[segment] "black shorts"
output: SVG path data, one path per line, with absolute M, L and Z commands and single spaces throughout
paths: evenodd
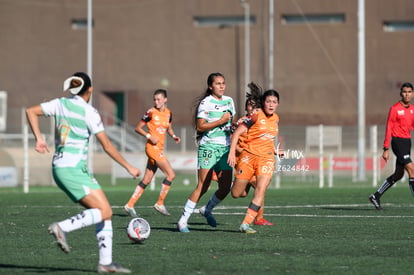
M 404 138 L 392 137 L 391 144 L 391 146 L 392 150 L 396 157 L 396 164 L 404 166 L 409 163 L 412 162 L 410 155 L 411 151 L 411 139 L 409 138 Z

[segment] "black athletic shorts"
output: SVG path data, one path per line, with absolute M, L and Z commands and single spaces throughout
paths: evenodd
M 404 138 L 392 137 L 391 144 L 391 146 L 392 150 L 396 157 L 396 160 L 397 164 L 404 166 L 409 163 L 412 162 L 410 155 L 411 151 L 411 139 L 409 138 Z

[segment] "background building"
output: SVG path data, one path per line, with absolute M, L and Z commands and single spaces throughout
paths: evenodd
M 134 126 L 144 111 L 152 105 L 152 92 L 159 87 L 167 87 L 169 94 L 169 107 L 173 110 L 175 125 L 191 125 L 193 99 L 205 90 L 208 73 L 219 71 L 226 76 L 228 94 L 234 98 L 240 109 L 244 90 L 245 42 L 243 21 L 244 9 L 239 0 L 94 0 L 93 5 L 93 74 L 94 90 L 93 105 L 110 118 L 112 114 Z M 274 86 L 281 94 L 280 114 L 283 125 L 314 125 L 318 124 L 357 125 L 357 0 L 274 0 Z M 63 79 L 76 71 L 86 71 L 86 32 L 85 27 L 87 0 L 0 0 L 0 89 L 8 92 L 7 132 L 20 132 L 20 109 L 60 95 Z M 366 0 L 366 124 L 384 124 L 389 105 L 398 99 L 399 85 L 405 81 L 413 81 L 411 67 L 414 22 L 413 18 L 414 2 L 409 0 Z M 269 0 L 250 0 L 250 80 L 258 83 L 265 88 L 269 88 Z

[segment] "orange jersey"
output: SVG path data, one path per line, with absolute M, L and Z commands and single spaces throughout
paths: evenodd
M 244 142 L 244 149 L 248 152 L 255 155 L 260 156 L 266 157 L 273 156 L 275 147 L 274 141 L 278 134 L 278 126 L 279 118 L 277 114 L 272 114 L 271 116 L 267 116 L 262 109 L 256 109 L 243 121 L 243 125 L 248 128 Z
M 159 141 L 156 146 L 158 150 L 163 150 L 165 141 L 166 133 L 169 127 L 172 120 L 172 115 L 171 111 L 166 107 L 163 112 L 153 107 L 146 112 L 142 118 L 142 121 L 145 122 L 148 128 L 148 133 L 152 136 L 157 137 Z M 155 147 L 148 140 L 145 147 Z
M 247 138 L 247 134 L 246 132 L 244 133 L 239 136 L 238 145 L 240 147 L 244 149 L 245 149 L 245 139 Z M 239 125 L 243 123 L 243 121 L 248 117 L 246 116 L 242 116 L 244 117 L 239 118 L 235 124 L 234 125 L 234 129 L 236 129 Z

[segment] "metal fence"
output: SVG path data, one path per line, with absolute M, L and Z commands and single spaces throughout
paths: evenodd
M 277 188 L 283 186 L 285 182 L 293 182 L 315 184 L 321 186 L 332 186 L 342 178 L 346 179 L 351 183 L 356 181 L 357 151 L 358 132 L 356 126 L 323 126 L 328 130 L 321 135 L 326 143 L 321 154 L 319 134 L 315 131 L 319 126 L 298 126 L 280 125 L 279 134 L 277 145 L 284 149 L 286 156 L 278 160 L 275 169 L 275 175 L 272 185 Z M 23 185 L 26 180 L 31 185 L 47 185 L 53 183 L 50 171 L 51 154 L 42 155 L 34 152 L 34 141 L 25 121 L 23 118 L 20 132 L 8 133 L 0 133 L 0 143 L 2 155 L 7 155 L 9 160 L 6 164 L 0 162 L 0 167 L 14 167 L 16 172 L 16 185 Z M 177 172 L 196 173 L 195 167 L 183 165 L 182 161 L 194 163 L 196 157 L 195 130 L 190 126 L 173 125 L 175 133 L 181 137 L 182 142 L 177 145 L 173 139 L 167 137 L 165 151 Z M 384 131 L 384 126 L 376 127 L 375 137 L 369 136 L 373 134 L 371 130 L 373 126 L 367 126 L 366 147 L 366 160 L 367 178 L 373 178 L 373 186 L 381 178 L 382 174 L 391 172 L 392 165 L 385 165 L 380 159 L 380 152 L 372 149 L 381 147 Z M 120 131 L 113 131 L 111 139 L 121 152 L 127 155 L 145 159 L 143 152 L 143 147 L 130 147 L 125 145 L 133 139 L 138 143 L 145 144 L 145 138 L 135 133 L 132 127 L 115 123 L 106 126 L 107 128 L 116 125 L 120 126 Z M 94 142 L 92 169 L 95 174 L 108 174 L 110 170 L 114 177 L 122 177 L 122 173 L 118 173 L 109 157 L 103 157 L 103 153 L 98 143 Z M 54 145 L 53 121 L 49 119 L 41 119 L 41 128 L 51 149 Z M 1 174 L 0 168 L 0 186 L 4 185 L 1 180 L 7 177 Z M 135 151 L 127 148 L 140 148 Z M 19 114 L 23 115 L 23 109 Z

